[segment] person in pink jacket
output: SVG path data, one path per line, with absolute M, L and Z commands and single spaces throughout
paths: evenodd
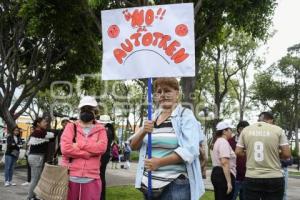
M 100 162 L 101 156 L 105 153 L 107 146 L 107 141 L 106 130 L 100 123 L 96 122 L 95 118 L 97 103 L 93 97 L 87 96 L 82 98 L 78 107 L 80 110 L 80 119 L 74 123 L 68 123 L 61 137 L 61 142 L 62 160 L 61 165 L 68 167 L 70 176 L 69 183 L 68 200 L 89 200 L 100 199 L 101 190 L 100 167 L 101 163 Z

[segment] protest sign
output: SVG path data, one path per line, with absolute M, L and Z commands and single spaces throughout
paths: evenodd
M 101 12 L 102 22 L 103 57 L 102 70 L 102 80 L 125 80 L 138 78 L 161 77 L 178 77 L 195 76 L 195 58 L 194 35 L 194 13 L 193 4 L 189 3 L 183 4 L 176 4 L 153 6 L 129 8 L 124 9 L 106 10 Z

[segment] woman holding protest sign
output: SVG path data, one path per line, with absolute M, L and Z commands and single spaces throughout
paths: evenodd
M 139 164 L 136 179 L 136 188 L 139 188 L 147 197 L 148 185 L 148 171 L 152 171 L 152 199 L 159 199 L 164 200 L 168 199 L 177 200 L 198 200 L 204 192 L 204 188 L 198 156 L 199 156 L 199 142 L 204 138 L 203 134 L 199 134 L 200 125 L 191 110 L 183 108 L 179 103 L 179 84 L 176 78 L 158 78 L 154 83 L 155 100 L 159 108 L 154 114 L 154 121 L 145 121 L 143 127 L 135 134 L 130 139 L 130 147 L 134 150 L 140 149 Z M 145 137 L 148 133 L 152 133 L 152 158 L 146 160 L 146 155 L 148 139 Z

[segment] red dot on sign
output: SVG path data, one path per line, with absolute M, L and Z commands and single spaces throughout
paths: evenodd
M 175 33 L 179 36 L 186 36 L 188 32 L 188 28 L 187 25 L 183 24 L 179 24 L 181 25 L 177 25 L 175 29 Z
M 112 25 L 108 28 L 107 33 L 110 38 L 114 38 L 118 37 L 118 36 L 120 32 L 120 30 L 118 26 L 116 25 Z

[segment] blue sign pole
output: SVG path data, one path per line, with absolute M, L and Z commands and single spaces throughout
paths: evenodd
M 152 120 L 152 78 L 148 78 L 148 120 Z M 148 200 L 151 200 L 152 194 L 152 172 L 150 171 L 148 171 Z M 148 133 L 148 149 L 147 147 L 148 155 L 148 159 L 152 158 L 152 140 L 151 133 Z

